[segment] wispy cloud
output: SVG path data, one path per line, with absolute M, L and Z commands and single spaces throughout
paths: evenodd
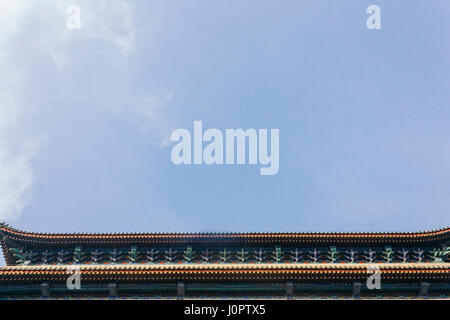
M 24 24 L 23 18 L 28 14 L 30 8 L 28 4 L 22 5 L 17 1 L 1 0 L 0 5 L 0 24 L 2 28 L 0 39 L 0 88 L 0 219 L 4 220 L 18 215 L 27 203 L 26 193 L 32 183 L 33 176 L 30 161 L 39 148 L 39 142 L 32 137 L 26 134 L 22 128 L 22 119 L 24 110 L 21 106 L 21 97 L 25 75 L 24 71 L 19 67 L 10 64 L 10 50 L 13 39 L 21 30 Z
M 17 217 L 28 203 L 30 189 L 33 183 L 33 173 L 31 162 L 44 142 L 42 138 L 45 134 L 37 136 L 27 128 L 25 116 L 33 106 L 23 104 L 24 94 L 34 61 L 32 57 L 36 55 L 44 55 L 49 57 L 59 69 L 64 68 L 70 61 L 71 53 L 69 44 L 73 41 L 83 41 L 95 39 L 109 43 L 126 57 L 133 49 L 134 40 L 133 7 L 127 0 L 66 1 L 50 0 L 32 1 L 0 0 L 0 113 L 0 220 L 9 219 Z M 67 14 L 66 10 L 69 4 L 79 5 L 81 9 L 82 28 L 75 34 L 66 27 Z M 24 37 L 33 41 L 32 49 L 28 54 L 30 58 L 30 64 L 26 66 L 14 61 L 14 52 L 21 45 L 20 40 Z
M 7 219 L 18 215 L 27 203 L 27 192 L 32 183 L 33 177 L 30 162 L 38 150 L 40 145 L 40 141 L 32 136 L 28 135 L 22 128 L 22 114 L 23 110 L 20 106 L 20 86 L 17 82 L 7 86 L 3 80 L 0 86 L 0 219 Z M 6 70 L 2 61 L 0 67 L 2 70 Z M 12 73 L 7 71 L 3 75 Z

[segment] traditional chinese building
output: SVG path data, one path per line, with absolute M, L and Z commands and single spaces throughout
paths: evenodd
M 229 297 L 309 298 L 336 297 L 388 298 L 393 297 L 423 297 L 448 298 L 450 294 L 450 227 L 434 231 L 407 233 L 173 233 L 56 234 L 28 232 L 15 229 L 5 224 L 0 224 L 1 246 L 7 266 L 0 268 L 0 298 L 39 298 L 43 297 L 62 298 L 94 298 Z

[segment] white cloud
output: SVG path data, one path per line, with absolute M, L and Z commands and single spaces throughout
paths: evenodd
M 3 82 L 0 86 L 0 219 L 4 220 L 18 215 L 27 203 L 26 192 L 30 187 L 33 179 L 30 161 L 39 148 L 39 141 L 32 137 L 27 135 L 21 128 L 21 110 L 17 96 L 18 85 L 12 85 L 9 90 Z M 0 66 L 4 66 L 1 62 Z
M 54 0 L 29 1 L 7 0 L 0 0 L 0 137 L 0 220 L 16 218 L 28 202 L 30 189 L 33 182 L 33 171 L 30 163 L 44 141 L 28 130 L 24 120 L 25 116 L 32 106 L 22 105 L 23 95 L 29 75 L 29 67 L 14 62 L 14 51 L 20 44 L 20 40 L 24 37 L 33 41 L 32 51 L 26 53 L 31 57 L 35 55 L 46 55 L 51 58 L 57 67 L 62 68 L 70 62 L 70 48 L 69 44 L 73 41 L 84 41 L 90 39 L 96 39 L 109 43 L 126 56 L 132 51 L 134 40 L 134 26 L 132 16 L 133 8 L 127 0 L 66 1 Z M 66 24 L 67 15 L 66 10 L 69 4 L 79 5 L 81 9 L 82 29 L 75 31 L 67 29 Z
M 32 171 L 29 162 L 38 149 L 38 142 L 31 138 L 26 136 L 21 127 L 21 119 L 23 110 L 20 106 L 21 91 L 24 75 L 22 70 L 11 65 L 9 57 L 10 53 L 8 49 L 14 36 L 18 34 L 23 26 L 23 18 L 29 10 L 28 4 L 23 6 L 17 1 L 0 0 L 0 23 L 1 27 L 0 46 L 0 167 L 0 219 L 6 219 L 18 215 L 26 204 L 26 192 L 32 184 Z

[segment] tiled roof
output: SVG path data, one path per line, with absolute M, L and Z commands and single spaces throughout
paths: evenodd
M 268 243 L 273 242 L 287 243 L 292 242 L 324 242 L 328 241 L 341 242 L 384 242 L 388 241 L 395 242 L 425 242 L 436 241 L 444 239 L 450 239 L 450 227 L 443 228 L 438 230 L 422 232 L 382 232 L 368 233 L 346 232 L 342 233 L 338 232 L 290 233 L 273 233 L 269 232 L 257 233 L 66 233 L 41 233 L 22 231 L 11 227 L 5 224 L 0 224 L 0 233 L 13 239 L 30 243 L 75 243 L 126 243 L 130 242 L 135 243 L 173 243 L 196 242 L 205 243 L 214 242 L 218 243 L 241 242 Z

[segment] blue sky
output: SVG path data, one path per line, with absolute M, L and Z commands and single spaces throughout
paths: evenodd
M 0 0 L 0 168 L 0 217 L 17 228 L 43 232 L 294 231 L 367 231 L 428 230 L 449 225 L 450 191 L 450 18 L 450 3 L 446 0 L 422 1 L 226 1 L 48 1 Z M 194 120 L 202 120 L 204 128 L 278 128 L 280 132 L 280 170 L 276 176 L 260 176 L 258 166 L 175 166 L 170 159 L 170 133 L 177 127 L 192 129 Z M 72 3 L 81 8 L 81 30 L 66 29 L 67 7 Z M 381 7 L 381 30 L 368 30 L 366 9 L 371 3 Z

